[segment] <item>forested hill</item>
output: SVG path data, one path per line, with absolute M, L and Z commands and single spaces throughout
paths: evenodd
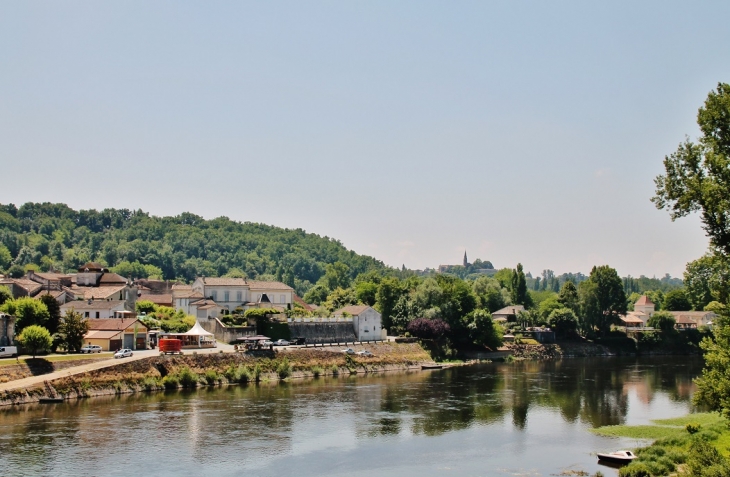
M 174 217 L 156 217 L 140 210 L 114 209 L 76 211 L 64 204 L 40 203 L 27 203 L 19 207 L 0 204 L 0 263 L 0 269 L 16 274 L 33 264 L 43 271 L 50 269 L 69 272 L 88 261 L 99 261 L 126 276 L 192 280 L 197 276 L 242 276 L 261 279 L 280 279 L 302 293 L 323 275 L 326 265 L 339 261 L 347 265 L 352 277 L 367 270 L 387 268 L 381 261 L 347 250 L 339 241 L 300 230 L 290 230 L 262 224 L 235 222 L 223 216 L 209 221 L 188 212 Z

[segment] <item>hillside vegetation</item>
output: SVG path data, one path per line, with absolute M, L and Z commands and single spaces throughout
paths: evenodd
M 301 229 L 285 229 L 257 223 L 237 222 L 224 217 L 208 220 L 187 212 L 174 217 L 155 217 L 141 210 L 133 211 L 126 209 L 74 210 L 64 204 L 42 203 L 26 203 L 18 208 L 12 204 L 0 206 L 0 269 L 16 275 L 36 266 L 42 270 L 72 271 L 87 261 L 97 261 L 115 269 L 120 274 L 137 278 L 178 279 L 191 282 L 197 276 L 244 276 L 254 279 L 279 279 L 303 293 L 324 275 L 326 265 L 340 262 L 346 265 L 352 278 L 365 271 L 386 269 L 385 265 L 376 259 L 349 251 L 337 240 L 306 232 Z

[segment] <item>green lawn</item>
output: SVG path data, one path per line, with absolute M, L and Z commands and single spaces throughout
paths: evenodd
M 66 361 L 70 361 L 94 358 L 109 358 L 113 357 L 113 353 L 109 352 L 104 352 L 97 354 L 81 354 L 65 355 L 43 356 L 39 356 L 35 359 L 43 359 L 50 362 Z M 3 366 L 17 365 L 18 361 L 14 358 L 9 358 L 7 359 L 0 359 L 0 367 Z M 26 364 L 27 360 L 31 360 L 34 358 L 28 357 L 23 357 L 19 358 L 20 364 Z

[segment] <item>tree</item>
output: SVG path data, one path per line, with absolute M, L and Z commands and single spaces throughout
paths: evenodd
M 622 281 L 615 269 L 606 265 L 602 266 L 594 266 L 588 279 L 580 284 L 578 288 L 581 301 L 581 308 L 584 332 L 589 333 L 597 332 L 604 334 L 610 330 L 610 326 L 618 322 L 619 316 L 625 314 L 627 310 L 626 298 Z
M 442 319 L 434 319 L 418 318 L 408 322 L 407 331 L 413 336 L 422 339 L 433 339 L 435 340 L 440 339 L 450 332 L 449 326 Z
M 45 326 L 50 317 L 47 307 L 41 301 L 28 297 L 20 297 L 20 298 L 8 300 L 0 308 L 6 313 L 16 317 L 15 331 L 19 334 L 25 327 L 33 325 Z
M 564 306 L 559 300 L 559 296 L 554 295 L 546 299 L 541 302 L 538 307 L 538 311 L 540 318 L 542 322 L 547 323 L 552 312 L 558 309 L 564 308 Z
M 550 314 L 547 319 L 549 326 L 555 330 L 556 334 L 564 337 L 568 337 L 574 335 L 577 329 L 578 323 L 578 319 L 574 312 L 569 308 L 564 307 L 553 310 Z
M 483 310 L 476 310 L 467 316 L 467 328 L 473 344 L 480 346 L 485 346 L 494 350 L 500 347 L 503 343 L 503 332 L 502 327 L 493 321 L 491 314 Z
M 376 283 L 370 282 L 360 282 L 355 285 L 355 294 L 359 302 L 361 302 L 369 306 L 373 306 L 376 302 L 376 298 L 378 287 Z
M 61 320 L 58 332 L 62 343 L 68 352 L 79 352 L 83 344 L 84 337 L 89 331 L 90 324 L 88 320 L 82 317 L 83 316 L 72 309 L 66 311 L 65 315 Z
M 31 352 L 34 359 L 39 351 L 48 351 L 52 345 L 52 340 L 51 335 L 47 329 L 41 326 L 35 325 L 30 325 L 25 328 L 17 338 L 18 342 L 25 348 Z
M 478 307 L 486 310 L 492 313 L 510 304 L 511 298 L 510 292 L 501 286 L 498 280 L 484 276 L 476 278 L 472 285 L 472 289 L 478 300 Z
M 730 419 L 730 375 L 730 317 L 723 315 L 717 320 L 713 329 L 714 339 L 704 338 L 700 346 L 705 352 L 704 356 L 705 366 L 700 377 L 696 379 L 697 391 L 693 399 L 695 404 L 708 406 L 710 410 L 719 411 L 728 419 Z
M 61 313 L 60 306 L 57 300 L 52 295 L 48 294 L 44 294 L 40 296 L 40 300 L 46 307 L 49 313 L 49 317 L 45 325 L 44 325 L 49 331 L 52 335 L 58 331 L 59 324 L 61 317 Z
M 147 300 L 141 300 L 136 302 L 135 306 L 137 313 L 141 313 L 148 314 L 152 313 L 156 311 L 158 307 L 154 302 Z
M 692 305 L 689 300 L 684 290 L 680 289 L 676 289 L 670 291 L 665 295 L 663 303 L 663 309 L 669 311 L 689 311 L 692 309 Z
M 6 270 L 10 265 L 12 261 L 12 256 L 9 250 L 4 244 L 0 243 L 0 270 Z
M 12 299 L 12 294 L 8 288 L 6 286 L 0 285 L 0 306 L 1 306 L 7 301 L 11 299 Z
M 658 209 L 669 209 L 672 221 L 699 211 L 704 230 L 710 239 L 711 245 L 721 251 L 726 256 L 730 255 L 730 201 L 726 200 L 730 186 L 730 84 L 719 83 L 716 91 L 710 91 L 704 104 L 698 111 L 697 119 L 702 135 L 695 143 L 687 139 L 679 145 L 676 151 L 664 159 L 665 174 L 655 177 L 656 195 L 651 199 Z
M 572 281 L 566 281 L 563 285 L 559 293 L 558 297 L 558 301 L 565 307 L 571 310 L 575 313 L 577 313 L 580 307 L 578 291 L 575 285 Z
M 350 269 L 346 264 L 338 261 L 332 264 L 328 264 L 325 268 L 325 274 L 320 281 L 331 290 L 335 290 L 337 288 L 348 288 L 351 282 Z
M 322 284 L 318 284 L 313 287 L 304 295 L 303 300 L 307 303 L 319 305 L 323 303 L 327 298 L 330 292 L 328 288 Z
M 676 321 L 673 315 L 667 311 L 660 311 L 655 313 L 651 316 L 647 322 L 648 326 L 659 329 L 663 332 L 669 332 L 674 331 Z
M 719 301 L 726 304 L 730 299 L 730 265 L 727 258 L 719 253 L 709 253 L 687 265 L 684 275 L 684 283 L 687 296 L 694 309 L 701 310 L 712 301 Z
M 397 278 L 390 277 L 382 280 L 378 288 L 376 299 L 376 305 L 382 316 L 383 327 L 389 331 L 391 331 L 392 323 L 391 316 L 398 300 L 404 292 L 404 290 L 400 282 Z
M 511 281 L 511 296 L 513 304 L 523 305 L 527 306 L 526 302 L 527 300 L 527 291 L 525 273 L 524 275 L 522 264 L 518 263 L 516 270 L 513 271 Z

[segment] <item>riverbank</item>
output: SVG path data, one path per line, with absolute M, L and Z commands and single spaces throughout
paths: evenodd
M 592 430 L 595 434 L 612 437 L 627 437 L 646 440 L 654 440 L 653 444 L 634 450 L 638 457 L 629 465 L 621 469 L 619 473 L 620 477 L 629 477 L 650 476 L 657 477 L 674 475 L 679 471 L 688 477 L 697 477 L 701 475 L 722 476 L 730 475 L 730 430 L 725 419 L 717 413 L 697 413 L 671 419 L 653 420 L 651 425 L 629 426 L 620 425 L 600 427 Z M 697 473 L 695 467 L 717 466 L 717 473 Z
M 278 352 L 265 351 L 256 356 L 240 353 L 194 354 L 167 356 L 155 356 L 130 362 L 123 362 L 103 369 L 57 379 L 25 388 L 11 390 L 0 393 L 0 406 L 33 403 L 45 397 L 55 397 L 68 400 L 104 395 L 154 391 L 205 386 L 216 386 L 333 375 L 369 373 L 399 370 L 420 369 L 422 365 L 432 363 L 431 356 L 417 343 L 378 343 L 366 347 L 373 353 L 372 357 L 349 355 L 337 350 L 319 348 L 297 349 Z

